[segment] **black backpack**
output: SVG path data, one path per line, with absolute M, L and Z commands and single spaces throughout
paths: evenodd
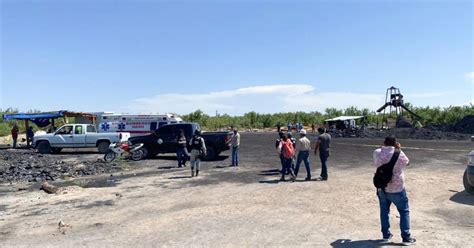
M 390 181 L 391 181 L 393 174 L 393 169 L 396 162 L 397 161 L 400 154 L 400 150 L 396 149 L 391 159 L 388 163 L 384 164 L 377 168 L 376 172 L 373 178 L 373 181 L 374 185 L 377 189 L 381 189 L 384 190 L 387 186 Z

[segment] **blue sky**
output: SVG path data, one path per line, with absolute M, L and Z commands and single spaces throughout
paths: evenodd
M 344 108 L 352 105 L 374 109 L 383 104 L 386 88 L 393 85 L 401 88 L 406 100 L 417 106 L 438 106 L 461 105 L 473 102 L 474 95 L 473 36 L 473 1 L 178 1 L 77 1 L 25 1 L 1 0 L 1 23 L 0 108 L 14 107 L 24 111 L 31 109 L 47 110 L 106 111 L 137 113 L 188 113 L 199 108 L 210 114 L 216 111 L 238 115 L 252 110 L 267 113 L 286 111 L 322 111 L 328 107 Z

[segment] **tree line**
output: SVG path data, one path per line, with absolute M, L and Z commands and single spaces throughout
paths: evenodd
M 358 116 L 363 116 L 367 117 L 362 121 L 368 124 L 375 124 L 383 122 L 381 114 L 366 108 L 361 109 L 352 106 L 344 109 L 326 108 L 324 112 L 313 111 L 311 112 L 294 112 L 267 114 L 263 114 L 252 111 L 240 116 L 233 116 L 226 114 L 211 116 L 199 110 L 180 116 L 186 121 L 199 123 L 205 130 L 215 130 L 232 126 L 240 128 L 254 128 L 258 129 L 275 127 L 278 122 L 284 128 L 290 121 L 293 125 L 298 122 L 306 126 L 314 125 L 319 126 L 324 125 L 325 120 L 343 115 Z M 454 124 L 467 115 L 474 115 L 474 105 L 439 107 L 414 107 L 407 102 L 406 106 L 421 117 L 422 119 L 411 118 L 418 121 L 423 125 L 438 124 Z M 0 118 L 0 136 L 10 135 L 10 131 L 14 124 L 17 124 L 21 132 L 24 132 L 24 121 L 6 121 Z M 0 109 L 0 115 L 18 113 L 18 109 L 9 108 L 5 109 Z M 31 110 L 26 113 L 38 113 L 38 110 Z M 58 119 L 57 125 L 62 125 L 62 119 Z M 33 124 L 34 130 L 38 129 Z M 405 112 L 408 117 L 411 114 Z
M 294 112 L 267 114 L 261 114 L 253 111 L 246 113 L 242 116 L 231 116 L 226 114 L 214 116 L 207 115 L 202 110 L 197 110 L 191 113 L 180 116 L 186 121 L 200 123 L 205 129 L 213 130 L 231 126 L 241 128 L 273 128 L 279 123 L 285 128 L 288 122 L 294 123 L 301 123 L 306 126 L 310 126 L 314 124 L 318 126 L 324 125 L 325 120 L 344 115 L 349 116 L 365 116 L 366 118 L 360 121 L 366 124 L 373 124 L 382 123 L 382 114 L 372 111 L 367 108 L 360 109 L 356 107 L 352 106 L 344 109 L 328 108 L 322 113 L 317 111 L 307 112 Z M 415 117 L 406 112 L 403 114 L 414 120 L 420 121 L 421 125 L 440 124 L 454 124 L 467 115 L 474 115 L 474 105 L 457 106 L 443 107 L 414 107 L 407 103 L 406 106 L 421 117 L 421 120 Z M 392 118 L 396 117 L 386 115 L 385 117 Z

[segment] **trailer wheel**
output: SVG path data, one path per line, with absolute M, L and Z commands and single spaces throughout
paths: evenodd
M 37 148 L 38 152 L 43 154 L 47 154 L 51 153 L 51 147 L 49 143 L 50 142 L 45 141 L 41 141 L 37 146 Z
M 109 147 L 110 143 L 107 141 L 100 141 L 97 146 L 98 150 L 99 153 L 104 154 L 108 152 L 109 151 Z

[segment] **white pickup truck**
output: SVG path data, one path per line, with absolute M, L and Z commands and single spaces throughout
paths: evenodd
M 130 133 L 122 132 L 124 133 L 97 133 L 95 126 L 88 124 L 66 124 L 53 133 L 35 136 L 33 140 L 33 146 L 41 153 L 58 153 L 64 148 L 86 148 L 97 147 L 100 154 L 101 153 L 105 153 L 109 150 L 109 145 L 114 142 L 126 142 L 130 136 Z

